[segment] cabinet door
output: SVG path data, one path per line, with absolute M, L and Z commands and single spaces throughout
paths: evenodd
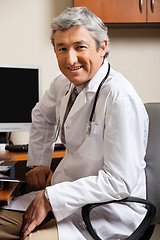
M 102 19 L 103 22 L 108 23 L 129 23 L 146 22 L 146 0 L 74 0 L 74 6 L 85 6 L 87 7 L 98 16 Z
M 147 22 L 160 22 L 160 0 L 147 0 Z

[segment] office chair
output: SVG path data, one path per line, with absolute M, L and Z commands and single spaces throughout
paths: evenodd
M 145 106 L 149 116 L 149 132 L 147 149 L 145 158 L 146 164 L 146 178 L 147 182 L 146 187 L 147 199 L 143 199 L 137 198 L 131 196 L 125 199 L 115 201 L 99 203 L 85 205 L 82 209 L 82 215 L 83 219 L 88 231 L 92 237 L 96 240 L 101 240 L 93 228 L 90 218 L 90 213 L 92 209 L 103 204 L 117 203 L 130 202 L 135 202 L 145 204 L 148 211 L 145 217 L 139 226 L 126 240 L 149 240 L 153 233 L 155 225 L 156 224 L 160 223 L 160 186 L 159 188 L 160 180 L 160 103 L 146 103 Z

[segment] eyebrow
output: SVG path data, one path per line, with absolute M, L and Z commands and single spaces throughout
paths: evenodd
M 81 41 L 77 41 L 73 44 L 84 44 L 88 45 L 88 42 L 84 40 L 79 40 Z
M 73 43 L 74 45 L 79 44 L 84 44 L 88 45 L 88 42 L 84 40 L 79 40 L 81 41 L 77 41 Z M 57 43 L 56 46 L 58 47 L 66 45 L 65 43 Z

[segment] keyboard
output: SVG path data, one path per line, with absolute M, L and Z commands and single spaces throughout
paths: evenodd
M 8 145 L 6 145 L 5 150 L 7 150 L 11 152 L 28 152 L 28 148 L 29 144 L 18 145 L 10 144 Z M 64 150 L 66 149 L 64 145 L 61 143 L 56 143 L 55 146 L 54 150 Z
M 28 144 L 19 145 L 9 144 L 10 145 L 6 145 L 5 150 L 7 150 L 11 152 L 28 152 Z
M 55 143 L 55 145 L 54 150 L 58 150 L 56 151 L 61 150 L 65 150 L 67 148 L 61 143 Z

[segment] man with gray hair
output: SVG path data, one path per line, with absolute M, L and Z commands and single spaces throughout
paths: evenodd
M 105 24 L 94 14 L 84 7 L 68 8 L 55 19 L 52 24 L 52 35 L 51 39 L 62 74 L 58 75 L 51 84 L 50 88 L 33 110 L 27 166 L 33 167 L 26 175 L 26 180 L 28 184 L 38 191 L 24 195 L 12 201 L 10 205 L 13 211 L 0 209 L 0 236 L 4 239 L 17 239 L 20 231 L 21 239 L 32 239 L 89 240 L 93 239 L 89 234 L 84 226 L 81 214 L 81 208 L 88 203 L 96 203 L 122 199 L 132 195 L 145 198 L 146 194 L 145 166 L 144 158 L 147 144 L 148 126 L 148 117 L 143 104 L 131 84 L 119 73 L 112 69 L 106 59 L 109 52 L 109 41 Z M 95 230 L 101 239 L 125 239 L 135 230 L 143 218 L 146 212 L 145 206 L 132 204 L 112 204 L 99 207 L 94 210 L 91 216 Z M 65 156 L 60 163 L 54 173 L 50 169 L 53 150 L 53 132 L 55 139 L 59 135 L 66 148 Z M 25 212 L 15 211 L 17 206 L 17 210 L 23 210 L 19 205 L 27 201 L 28 196 L 32 196 Z M 8 227 L 5 227 L 6 222 Z

